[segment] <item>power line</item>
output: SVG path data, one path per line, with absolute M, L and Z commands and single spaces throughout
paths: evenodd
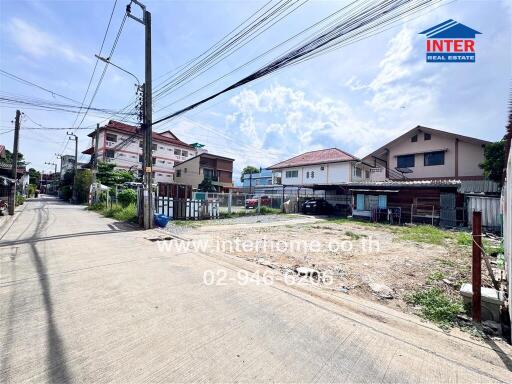
M 375 26 L 381 18 L 385 18 L 387 22 L 398 18 L 405 14 L 412 13 L 422 6 L 434 2 L 434 0 L 387 0 L 369 6 L 354 15 L 350 20 L 338 23 L 324 32 L 307 41 L 298 47 L 289 51 L 258 70 L 235 83 L 212 95 L 177 111 L 154 122 L 154 125 L 182 114 L 223 94 L 250 82 L 291 65 L 296 64 L 302 60 L 312 57 L 323 50 L 336 46 L 340 41 L 341 37 L 352 34 L 353 35 L 366 26 L 371 25 Z

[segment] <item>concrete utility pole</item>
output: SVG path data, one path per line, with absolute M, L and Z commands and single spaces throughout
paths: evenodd
M 15 206 L 16 198 L 17 176 L 18 155 L 19 139 L 20 121 L 21 113 L 18 109 L 16 112 L 14 137 L 13 150 L 12 173 L 12 177 L 13 181 L 11 185 L 11 189 L 10 200 L 8 206 L 9 215 L 14 215 Z
M 144 186 L 143 201 L 143 216 L 142 220 L 145 229 L 149 229 L 153 227 L 153 211 L 152 188 L 153 181 L 152 172 L 152 93 L 152 86 L 151 29 L 151 14 L 142 3 L 136 0 L 131 1 L 143 10 L 143 18 L 141 19 L 132 15 L 130 5 L 127 6 L 127 16 L 137 21 L 145 26 L 145 72 L 144 95 L 143 101 L 144 107 L 144 117 L 142 126 L 143 140 L 143 163 L 144 175 L 143 182 Z
M 75 141 L 75 149 L 74 170 L 73 188 L 72 195 L 72 201 L 75 202 L 77 201 L 77 187 L 76 189 L 77 172 L 78 156 L 77 158 L 78 152 L 78 138 L 75 134 L 71 132 L 72 133 L 66 132 L 69 137 L 70 135 L 69 140 Z

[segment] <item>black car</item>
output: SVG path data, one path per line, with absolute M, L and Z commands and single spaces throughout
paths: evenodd
M 305 214 L 316 214 L 320 215 L 329 214 L 333 212 L 333 206 L 324 199 L 316 198 L 318 199 L 310 199 L 306 201 L 302 204 L 302 212 Z

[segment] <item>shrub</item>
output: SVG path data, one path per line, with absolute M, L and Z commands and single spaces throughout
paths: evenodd
M 126 189 L 120 192 L 119 192 L 117 197 L 118 201 L 123 207 L 127 207 L 132 204 L 135 204 L 137 200 L 137 192 L 131 189 Z
M 16 194 L 15 203 L 16 206 L 21 205 L 26 201 L 24 200 L 26 200 L 24 196 L 20 194 Z
M 130 204 L 130 205 L 117 209 L 113 212 L 113 218 L 119 221 L 130 221 L 132 222 L 137 221 L 137 210 L 135 204 Z
M 262 214 L 278 214 L 283 212 L 280 209 L 272 208 L 265 206 L 261 206 L 260 209 L 259 213 Z

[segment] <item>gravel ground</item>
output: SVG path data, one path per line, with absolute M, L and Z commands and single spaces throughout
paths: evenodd
M 278 221 L 283 221 L 295 219 L 301 216 L 294 214 L 271 214 L 267 215 L 250 215 L 233 218 L 211 220 L 195 221 L 188 221 L 186 222 L 180 221 L 180 225 L 170 221 L 166 228 L 164 229 L 172 234 L 179 236 L 188 232 L 202 225 L 230 225 L 245 224 L 266 223 L 270 223 Z

